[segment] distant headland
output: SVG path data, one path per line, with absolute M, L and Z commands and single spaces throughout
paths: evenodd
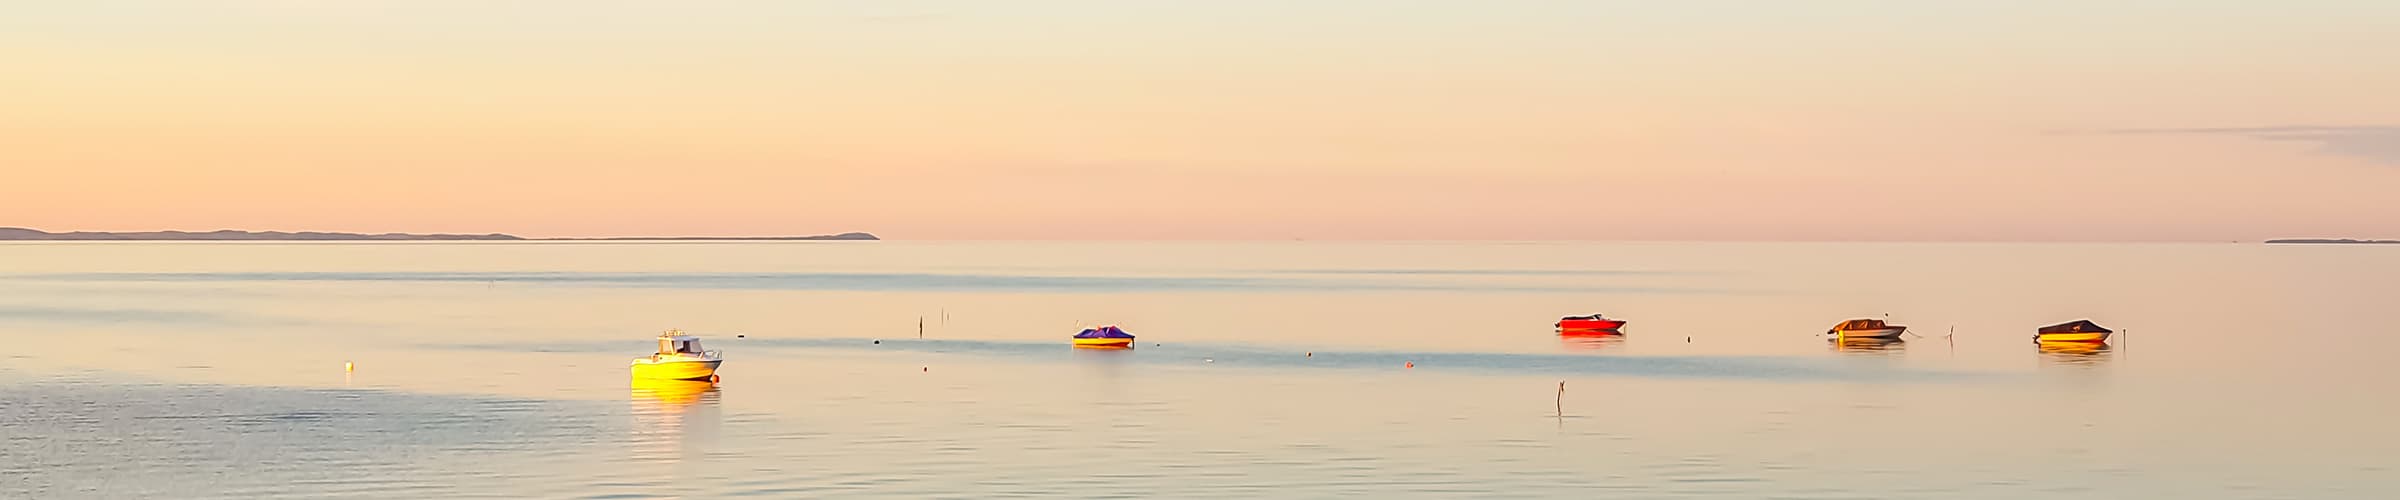
M 335 232 L 301 232 L 220 230 L 204 232 L 168 231 L 138 232 L 72 232 L 56 233 L 26 228 L 0 227 L 0 241 L 802 241 L 825 240 L 880 240 L 875 235 L 861 232 L 852 232 L 828 235 L 748 237 L 621 237 L 599 238 L 527 238 L 505 234 L 419 234 L 397 233 L 368 234 Z
M 2348 239 L 2324 239 L 2302 238 L 2300 239 L 2277 239 L 2265 240 L 2265 244 L 2400 244 L 2400 240 L 2370 240 Z
M 536 238 L 531 240 L 542 241 L 830 241 L 834 240 L 853 241 L 866 241 L 881 240 L 877 236 L 863 232 L 846 232 L 829 235 L 785 236 L 735 237 L 616 237 L 594 238 Z

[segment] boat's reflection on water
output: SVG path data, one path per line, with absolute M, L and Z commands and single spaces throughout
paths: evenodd
M 1563 347 L 1570 350 L 1604 350 L 1622 345 L 1626 339 L 1622 331 L 1616 330 L 1565 330 L 1558 333 Z
M 721 419 L 718 409 L 720 395 L 717 384 L 708 381 L 635 379 L 631 391 L 632 411 L 635 421 L 634 433 L 636 442 L 634 457 L 643 460 L 675 462 L 700 453 L 694 446 L 712 443 Z
M 1905 351 L 1907 344 L 1904 340 L 1893 338 L 1837 338 L 1827 340 L 1832 350 L 1838 353 L 1860 355 L 1888 355 Z
M 1117 374 L 1120 366 L 1125 363 L 1133 354 L 1134 349 L 1130 346 L 1107 346 L 1077 345 L 1072 347 L 1073 357 L 1084 362 L 1078 364 L 1094 367 L 1104 374 L 1111 375 Z
M 2048 363 L 2064 365 L 2097 365 L 2113 359 L 2113 348 L 2106 343 L 2084 342 L 2036 342 L 2037 350 L 2041 355 L 2043 360 Z

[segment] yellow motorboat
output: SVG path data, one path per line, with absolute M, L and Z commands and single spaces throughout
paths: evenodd
M 675 330 L 670 330 L 658 336 L 658 352 L 650 356 L 632 359 L 631 375 L 638 379 L 689 380 L 716 380 L 716 370 L 722 362 L 719 351 L 703 349 L 698 338 Z
M 2038 343 L 2105 343 L 2113 331 L 2088 320 L 2078 320 L 2039 328 L 2034 338 Z

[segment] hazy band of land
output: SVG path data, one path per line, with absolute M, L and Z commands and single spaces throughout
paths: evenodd
M 220 230 L 204 232 L 166 231 L 136 232 L 93 232 L 81 231 L 56 233 L 26 228 L 0 227 L 0 241 L 178 241 L 182 240 L 201 241 L 793 241 L 816 240 L 879 240 L 877 236 L 862 232 L 850 232 L 827 235 L 731 237 L 684 236 L 662 237 L 547 238 L 529 238 L 499 233 L 481 234 L 425 234 L 391 233 L 371 234 L 336 232 L 303 232 Z
M 2277 239 L 2265 240 L 2265 244 L 2400 244 L 2400 240 L 2353 239 L 2297 238 L 2295 239 Z

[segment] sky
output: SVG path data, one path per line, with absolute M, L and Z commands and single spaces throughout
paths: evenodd
M 1051 1 L 83 0 L 0 4 L 0 225 L 54 230 L 285 230 L 506 233 L 528 236 L 775 235 L 867 231 L 892 239 L 1201 239 L 2007 241 L 2226 241 L 2298 236 L 2400 237 L 2400 2 L 2373 0 L 1982 1 Z

